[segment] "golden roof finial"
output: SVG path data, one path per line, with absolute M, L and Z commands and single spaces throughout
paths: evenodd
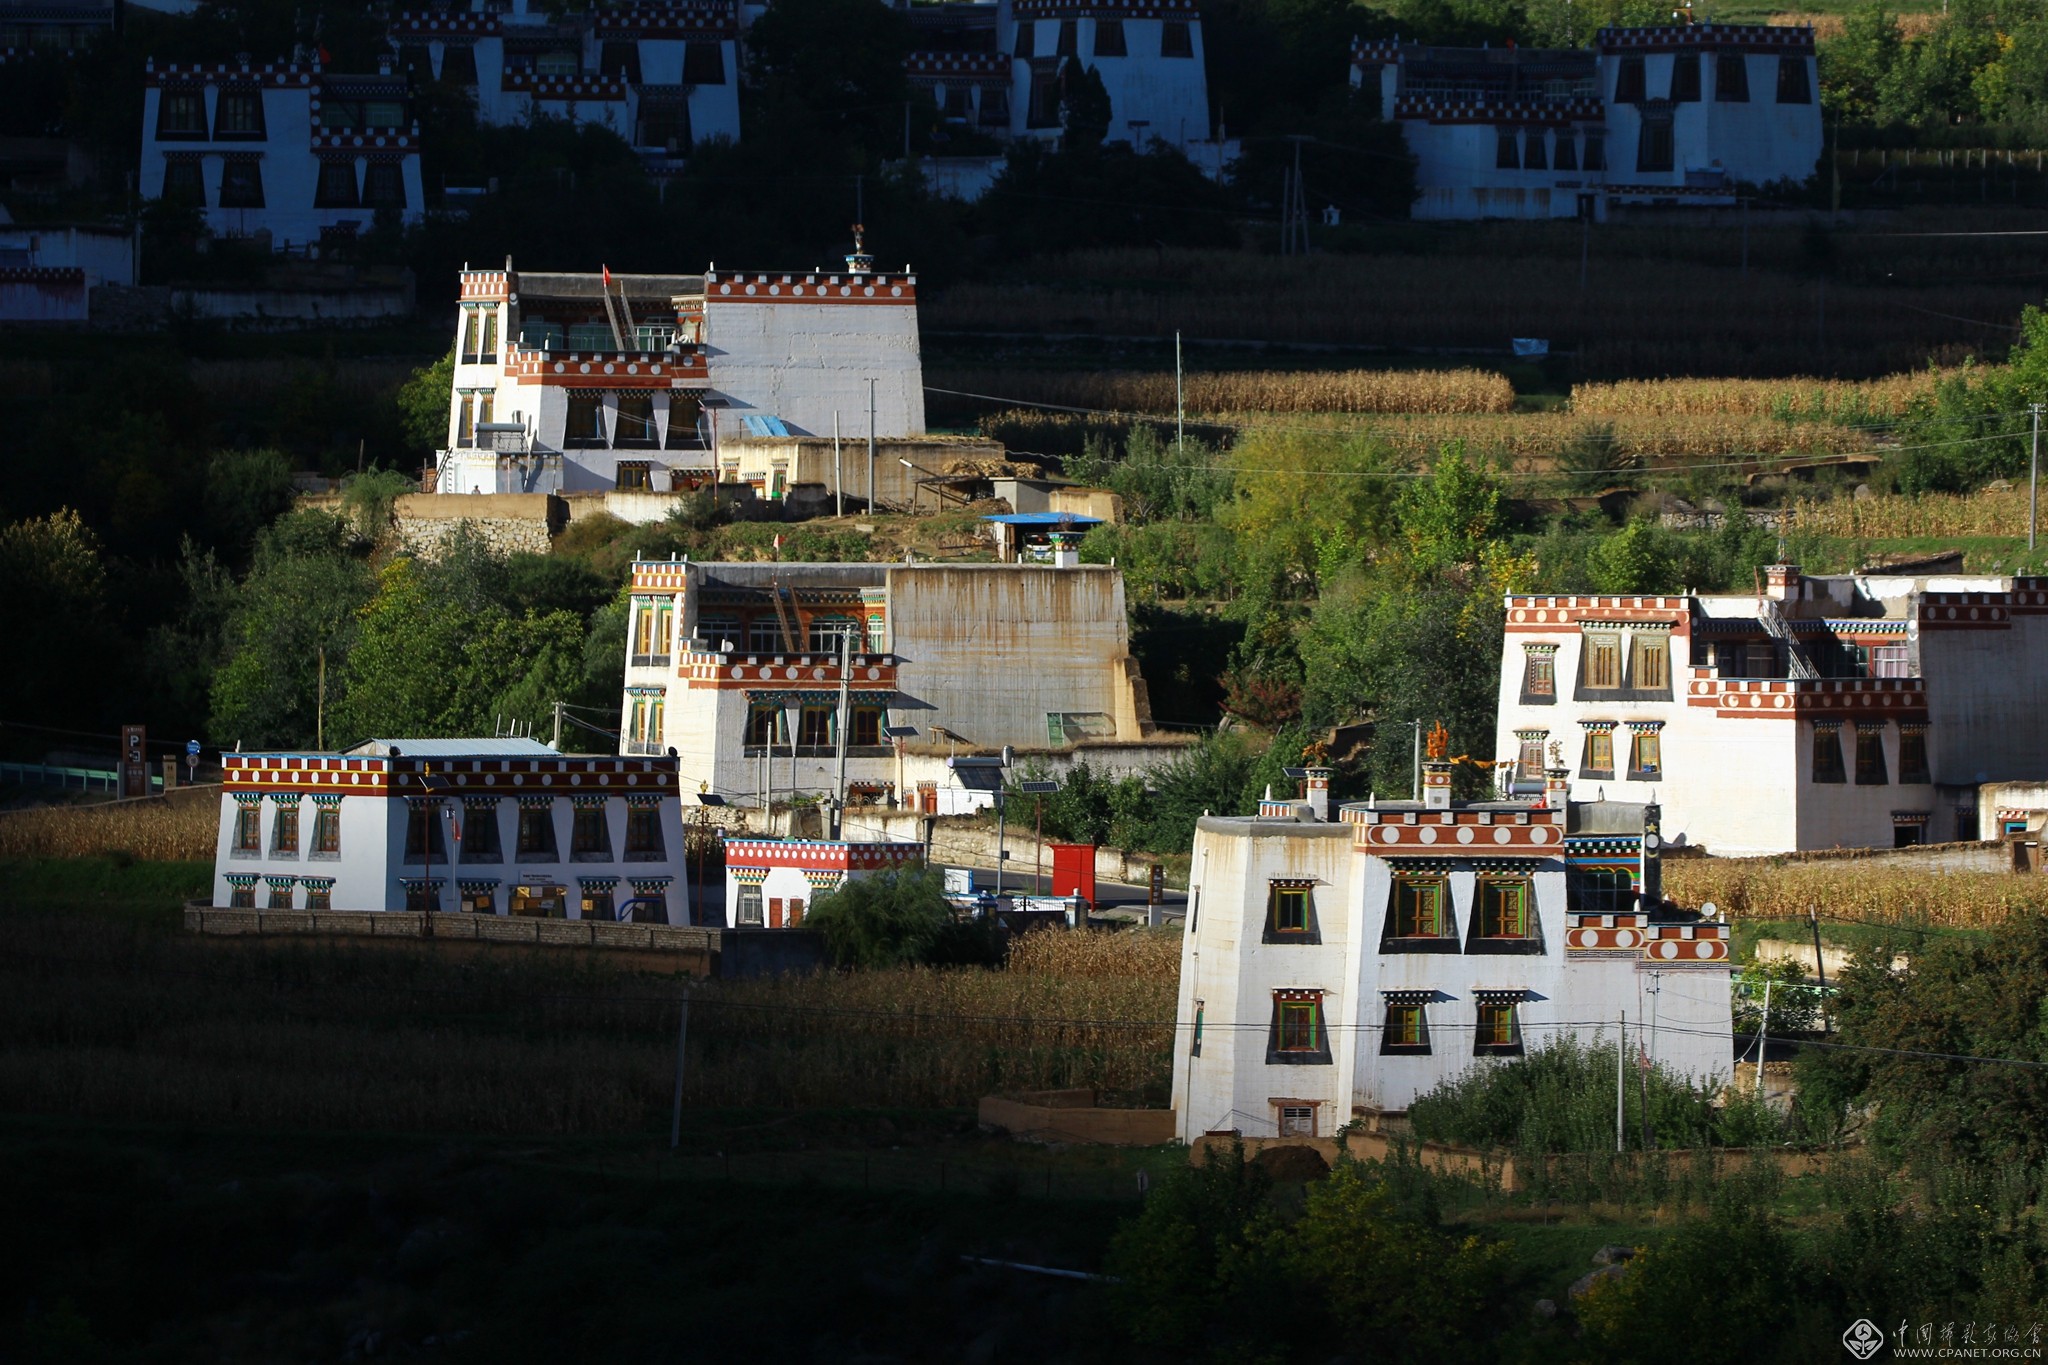
M 1448 733 L 1440 720 L 1435 722 L 1426 737 L 1427 757 L 1432 760 L 1442 760 L 1447 754 L 1449 743 Z

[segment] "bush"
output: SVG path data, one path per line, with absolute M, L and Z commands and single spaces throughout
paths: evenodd
M 824 935 L 828 953 L 842 967 L 881 968 L 924 961 L 932 955 L 952 923 L 952 910 L 945 898 L 941 874 L 929 868 L 888 873 L 847 882 L 814 902 L 805 923 Z
M 1586 1044 L 1567 1034 L 1510 1062 L 1486 1060 L 1413 1100 L 1409 1113 L 1415 1132 L 1423 1138 L 1471 1146 L 1511 1148 L 1532 1152 L 1582 1152 L 1610 1150 L 1614 1142 L 1616 1053 L 1613 1043 Z M 1656 1066 L 1649 1083 L 1649 1116 L 1654 1146 L 1679 1148 L 1704 1146 L 1720 1140 L 1710 1092 Z M 1632 1146 L 1640 1142 L 1642 1113 L 1641 1084 L 1631 1066 L 1624 1094 L 1624 1129 Z

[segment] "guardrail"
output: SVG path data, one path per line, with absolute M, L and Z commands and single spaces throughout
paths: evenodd
M 119 791 L 120 776 L 117 770 L 0 762 L 0 783 L 19 783 L 29 785 L 55 785 L 65 789 Z M 151 775 L 151 791 L 162 791 L 161 775 Z

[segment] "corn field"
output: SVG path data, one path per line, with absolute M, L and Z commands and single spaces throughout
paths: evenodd
M 576 955 L 437 952 L 316 940 L 218 941 L 90 914 L 12 910 L 6 912 L 10 952 L 0 956 L 0 1087 L 13 1111 L 124 1120 L 308 1129 L 585 1134 L 666 1130 L 680 1017 L 681 983 Z M 1078 945 L 1033 945 L 1030 970 L 920 969 L 697 984 L 690 1005 L 685 1081 L 688 1102 L 707 1106 L 961 1108 L 999 1091 L 1087 1087 L 1163 1105 L 1168 1089 L 1175 979 L 1167 951 L 1139 935 L 1103 944 L 1077 934 Z
M 1516 400 L 1510 381 L 1498 373 L 1476 369 L 1420 370 L 1316 370 L 1204 372 L 1185 375 L 1184 406 L 1190 414 L 1237 414 L 1335 412 L 1392 413 L 1507 413 Z M 931 372 L 932 386 L 1023 402 L 1042 403 L 1116 413 L 1173 414 L 1176 402 L 1174 375 L 1159 371 L 1057 371 L 962 369 Z
M 1079 933 L 1046 931 L 1028 933 L 1012 942 L 1006 964 L 1010 973 L 1065 978 L 1130 978 L 1177 983 L 1183 938 L 1179 932 L 1134 931 L 1120 932 L 1093 930 Z M 1172 994 L 1168 992 L 1165 1013 L 1171 1014 Z
M 1782 380 L 1718 379 L 1631 380 L 1574 385 L 1570 398 L 1570 410 L 1580 417 L 1758 417 L 1844 423 L 1890 419 L 1902 416 L 1914 401 L 1932 395 L 1936 384 L 1950 372 L 1925 369 L 1866 381 L 1791 378 Z
M 2028 499 L 2024 486 L 1962 494 L 1881 495 L 1869 498 L 1795 502 L 1785 510 L 1785 531 L 1838 537 L 1880 539 L 1962 537 L 1966 536 L 2025 537 Z
M 1917 924 L 1976 929 L 1993 927 L 2016 915 L 2048 911 L 2048 879 L 1995 872 L 1942 872 L 1874 867 L 1849 861 L 1798 863 L 1774 859 L 1673 859 L 1664 866 L 1664 890 L 1681 904 L 1696 905 L 1710 900 L 1733 918 L 1805 920 L 1812 906 L 1823 915 L 1883 924 Z
M 0 858 L 80 858 L 125 854 L 148 861 L 210 861 L 216 852 L 219 800 L 217 789 L 196 789 L 157 799 L 79 806 L 55 806 L 0 812 Z

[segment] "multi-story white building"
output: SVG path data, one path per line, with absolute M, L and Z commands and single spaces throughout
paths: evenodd
M 616 489 L 675 490 L 713 478 L 720 441 L 750 437 L 832 436 L 836 425 L 850 442 L 872 433 L 879 439 L 922 435 L 925 421 L 914 274 L 878 273 L 858 248 L 842 270 L 760 274 L 711 270 L 697 276 L 519 272 L 512 267 L 462 272 L 447 448 L 438 454 L 439 492 L 532 493 Z
M 423 213 L 419 134 L 402 75 L 345 75 L 326 71 L 317 63 L 239 63 L 149 65 L 146 72 L 139 190 L 144 198 L 177 201 L 204 208 L 207 225 L 216 237 L 268 237 L 275 248 L 320 246 L 349 241 L 370 227 L 381 210 L 415 223 Z
M 1602 217 L 1612 204 L 1733 204 L 1739 187 L 1812 177 L 1822 148 L 1815 49 L 1810 27 L 1694 24 L 1603 29 L 1592 49 L 1454 49 L 1386 41 L 1355 43 L 1352 55 L 1352 84 L 1379 96 L 1383 118 L 1398 124 L 1417 159 L 1417 219 Z
M 1489 1058 L 1513 1057 L 1561 1037 L 1614 1042 L 1627 1018 L 1630 1042 L 1676 1073 L 1711 1084 L 1733 1069 L 1727 927 L 1661 901 L 1656 807 L 1565 802 L 1562 775 L 1532 802 L 1450 803 L 1450 763 L 1425 764 L 1425 801 L 1345 806 L 1334 823 L 1325 819 L 1327 772 L 1311 769 L 1309 804 L 1267 801 L 1256 818 L 1203 817 L 1194 846 L 1180 981 L 1172 1094 L 1183 1141 L 1225 1130 L 1256 1136 L 1328 1136 L 1362 1111 L 1404 1111 L 1414 1098 Z
M 1974 575 L 1918 577 L 1873 574 L 1809 577 L 1790 564 L 1767 566 L 1755 596 L 1509 596 L 1501 673 L 1497 754 L 1513 763 L 1512 790 L 1534 791 L 1554 753 L 1572 771 L 1572 796 L 1659 802 L 1667 838 L 1729 855 L 1839 847 L 1884 847 L 1994 836 L 1977 818 L 1980 784 L 2039 781 L 2048 762 L 2048 715 L 2027 683 L 2048 660 L 2048 580 Z
M 940 787 L 951 785 L 948 757 L 1002 753 L 1055 768 L 1085 756 L 1097 771 L 1134 772 L 1164 761 L 1182 748 L 1153 734 L 1147 694 L 1128 640 L 1122 579 L 1110 566 L 841 563 L 733 564 L 651 561 L 634 564 L 621 730 L 625 753 L 676 754 L 684 785 L 749 806 L 836 791 L 843 712 L 848 804 L 913 804 L 937 814 Z M 852 640 L 842 680 L 842 639 Z
M 223 788 L 214 880 L 214 904 L 223 908 L 427 911 L 684 924 L 689 922 L 675 766 L 657 758 L 567 756 L 529 739 L 424 740 L 371 740 L 344 753 L 223 754 Z
M 393 21 L 388 35 L 403 68 L 420 80 L 439 79 L 473 91 L 480 121 L 497 126 L 550 117 L 609 127 L 658 168 L 682 158 L 698 141 L 739 138 L 739 14 L 733 0 L 685 0 L 597 6 L 581 13 L 533 0 L 470 0 L 465 4 L 402 12 Z

